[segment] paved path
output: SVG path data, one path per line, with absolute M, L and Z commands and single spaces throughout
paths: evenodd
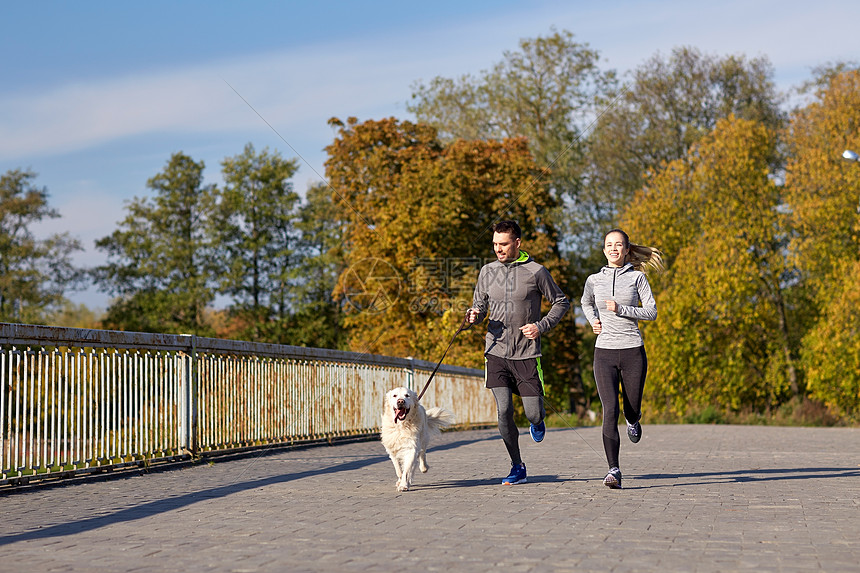
M 623 491 L 603 487 L 604 465 L 599 428 L 550 430 L 543 444 L 535 445 L 525 432 L 521 438 L 530 482 L 516 487 L 498 485 L 508 468 L 503 446 L 495 430 L 444 433 L 429 453 L 430 473 L 418 475 L 412 492 L 396 493 L 394 471 L 378 441 L 300 449 L 124 478 L 36 488 L 0 494 L 0 571 L 435 571 L 454 572 L 635 571 L 817 571 L 860 572 L 860 430 L 721 426 L 645 426 L 641 443 L 622 442 Z

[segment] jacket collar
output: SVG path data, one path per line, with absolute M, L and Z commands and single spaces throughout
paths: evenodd
M 513 261 L 509 263 L 504 263 L 498 262 L 503 265 L 508 267 L 517 266 L 523 264 L 527 262 L 531 259 L 530 255 L 526 252 L 520 249 L 518 258 Z
M 602 272 L 606 274 L 616 271 L 623 273 L 633 270 L 633 263 L 627 262 L 621 267 L 610 267 L 609 265 L 605 265 L 602 269 Z

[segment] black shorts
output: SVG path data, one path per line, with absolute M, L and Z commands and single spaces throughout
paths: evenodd
M 540 362 L 540 357 L 520 360 L 507 359 L 488 354 L 485 357 L 485 376 L 486 388 L 509 387 L 513 393 L 522 396 L 544 396 L 543 374 Z

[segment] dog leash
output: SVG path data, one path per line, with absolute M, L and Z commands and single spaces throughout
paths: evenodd
M 441 358 L 432 372 L 418 397 L 419 402 L 423 396 L 430 384 L 434 376 L 441 365 L 441 364 L 454 342 L 457 336 L 462 332 L 471 328 L 472 324 L 467 321 L 468 314 L 464 316 L 463 321 L 458 329 L 453 336 Z

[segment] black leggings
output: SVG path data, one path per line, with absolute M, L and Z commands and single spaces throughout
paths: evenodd
M 647 358 L 644 346 L 624 349 L 609 349 L 595 348 L 593 370 L 596 383 L 603 410 L 603 420 L 602 431 L 605 454 L 610 468 L 619 467 L 620 439 L 618 429 L 619 407 L 618 393 L 620 381 L 624 416 L 628 422 L 634 423 L 641 418 L 641 405 L 647 370 Z

